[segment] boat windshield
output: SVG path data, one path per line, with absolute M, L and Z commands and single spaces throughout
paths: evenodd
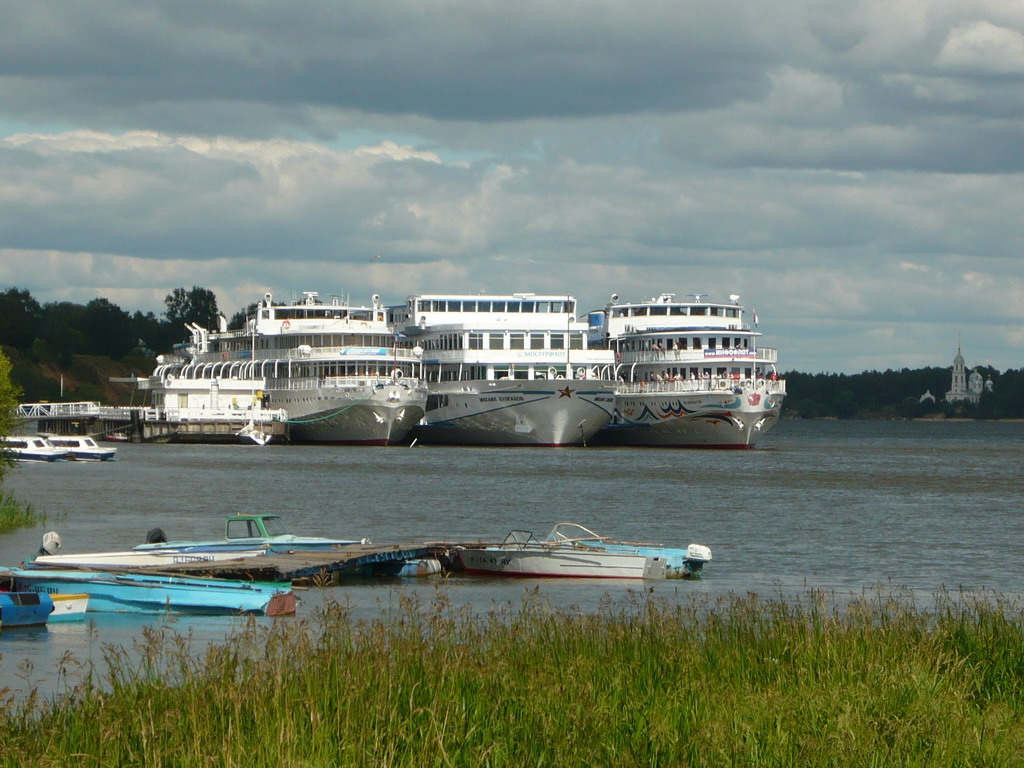
M 279 536 L 288 534 L 288 531 L 281 517 L 277 516 L 268 516 L 263 518 L 267 536 Z
M 594 532 L 581 525 L 574 523 L 558 523 L 544 541 L 549 542 L 574 541 L 600 541 L 604 539 Z

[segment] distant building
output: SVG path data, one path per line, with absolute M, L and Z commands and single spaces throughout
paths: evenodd
M 919 398 L 919 403 L 924 403 L 926 402 L 935 403 L 936 399 L 934 395 L 928 390 Z
M 975 404 L 979 403 L 983 389 L 992 392 L 992 380 L 984 381 L 981 375 L 975 368 L 968 377 L 964 359 L 959 346 L 953 362 L 951 388 L 946 394 L 945 401 L 949 403 L 964 402 Z

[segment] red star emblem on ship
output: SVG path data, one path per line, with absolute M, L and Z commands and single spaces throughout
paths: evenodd
M 560 397 L 570 397 L 574 390 L 571 390 L 568 385 L 564 390 L 558 390 L 560 393 Z

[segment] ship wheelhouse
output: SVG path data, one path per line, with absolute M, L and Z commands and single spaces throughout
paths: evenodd
M 519 293 L 504 295 L 412 295 L 400 314 L 406 321 L 402 332 L 415 342 L 422 352 L 424 378 L 429 382 L 486 380 L 535 380 L 561 378 L 602 378 L 610 375 L 610 355 L 604 350 L 592 351 L 588 344 L 587 324 L 575 318 L 576 301 L 575 297 Z

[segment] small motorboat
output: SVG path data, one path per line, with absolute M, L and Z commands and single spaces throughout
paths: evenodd
M 638 553 L 647 556 L 655 556 L 666 560 L 667 578 L 698 578 L 702 572 L 704 564 L 712 560 L 712 553 L 708 546 L 690 543 L 686 549 L 666 547 L 662 544 L 618 541 L 602 536 L 577 523 L 564 522 L 556 525 L 545 539 L 545 542 L 571 544 L 575 546 L 596 548 L 608 552 Z
M 264 431 L 251 420 L 237 433 L 239 440 L 242 444 L 262 446 L 267 444 L 272 440 L 272 435 Z
M 71 450 L 55 446 L 42 436 L 0 436 L 0 452 L 8 454 L 16 461 L 51 462 L 70 459 Z
M 71 451 L 69 459 L 83 461 L 109 461 L 116 459 L 117 447 L 103 447 L 97 444 L 93 438 L 88 436 L 59 436 L 53 435 L 46 438 L 53 446 Z
M 263 549 L 277 552 L 298 551 L 327 551 L 371 542 L 366 538 L 357 540 L 302 536 L 290 534 L 281 515 L 265 513 L 231 515 L 226 519 L 224 538 L 212 540 L 167 541 L 163 533 L 159 528 L 151 530 L 147 536 L 147 543 L 135 546 L 132 551 L 146 553 L 173 550 L 188 554 L 226 550 Z
M 671 578 L 692 578 L 699 575 L 705 562 L 711 561 L 711 549 L 693 543 L 685 550 L 663 547 L 659 545 L 615 541 L 601 536 L 578 524 L 560 522 L 544 540 L 539 540 L 529 531 L 519 530 L 510 532 L 501 544 L 459 548 L 456 555 L 464 570 L 469 573 L 498 575 L 543 577 L 658 579 Z

